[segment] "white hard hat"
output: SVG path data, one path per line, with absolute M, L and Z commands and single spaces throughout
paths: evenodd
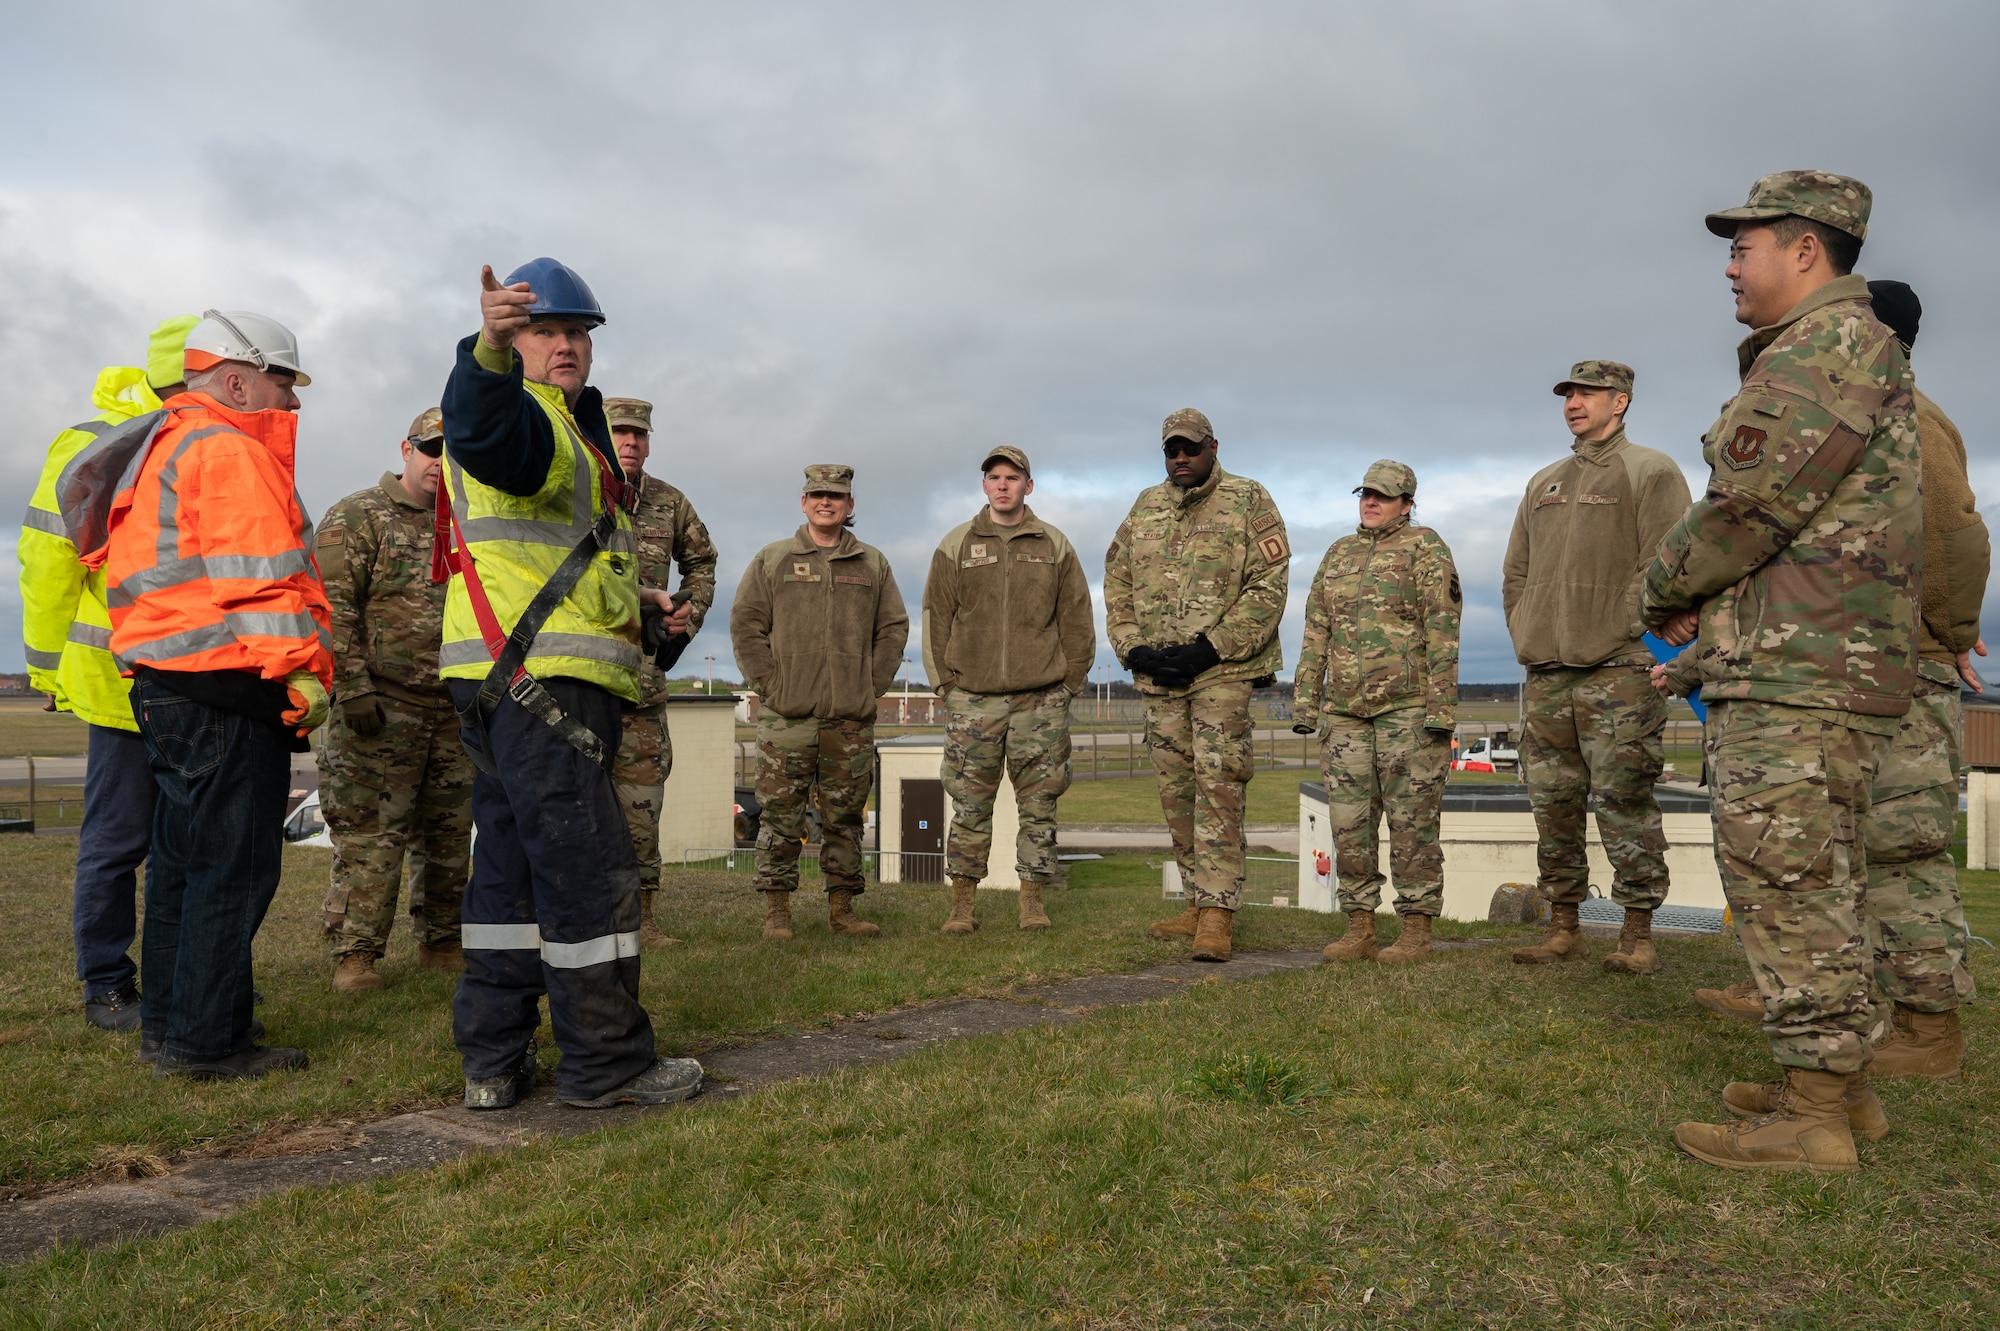
M 285 327 L 269 317 L 250 312 L 224 312 L 210 308 L 188 335 L 185 350 L 185 367 L 191 373 L 206 370 L 223 361 L 242 361 L 262 370 L 275 368 L 291 372 L 298 386 L 310 385 L 311 379 L 300 367 L 296 337 Z

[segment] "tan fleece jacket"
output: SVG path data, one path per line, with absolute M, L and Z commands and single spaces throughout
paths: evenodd
M 1989 536 L 1969 484 L 1966 451 L 1959 431 L 1930 398 L 1918 390 L 1915 395 L 1922 466 L 1923 555 L 1921 594 L 1920 673 L 1934 682 L 1957 685 L 1956 656 L 1970 650 L 1980 635 L 1980 616 L 1990 565 Z
M 992 522 L 989 508 L 947 533 L 936 549 L 923 595 L 923 652 L 927 676 L 940 695 L 953 685 L 974 693 L 1010 693 L 1047 688 L 1060 682 L 1073 694 L 1081 693 L 1096 652 L 1094 625 L 1087 579 L 1069 541 L 1060 531 L 1038 519 L 1029 507 L 1021 524 L 1008 528 Z
M 1503 604 L 1518 660 L 1529 667 L 1588 667 L 1629 658 L 1649 662 L 1638 612 L 1639 585 L 1664 536 L 1690 507 L 1690 493 L 1679 467 L 1667 454 L 1631 443 L 1621 428 L 1605 441 L 1573 443 L 1571 456 L 1536 472 L 1518 509 L 1503 567 Z
M 908 616 L 886 557 L 845 530 L 834 547 L 818 547 L 803 524 L 791 539 L 766 546 L 749 563 L 732 604 L 730 626 L 735 658 L 748 686 L 761 695 L 764 707 L 781 717 L 832 720 L 874 720 L 877 700 L 893 683 L 907 638 Z

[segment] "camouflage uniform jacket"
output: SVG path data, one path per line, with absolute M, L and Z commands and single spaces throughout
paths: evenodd
M 1332 543 L 1320 565 L 1307 601 L 1303 646 L 1296 674 L 1295 718 L 1312 723 L 1324 712 L 1364 718 L 1407 707 L 1423 706 L 1425 728 L 1450 730 L 1455 726 L 1461 601 L 1459 581 L 1448 547 L 1432 529 L 1411 524 L 1406 515 L 1377 530 L 1361 529 Z
M 1503 567 L 1503 607 L 1518 660 L 1527 667 L 1586 667 L 1623 662 L 1651 664 L 1638 615 L 1639 585 L 1664 533 L 1686 512 L 1691 496 L 1678 464 L 1662 452 L 1631 443 L 1621 428 L 1606 440 L 1572 443 L 1572 455 L 1535 473 L 1518 508 Z
M 437 671 L 447 586 L 431 582 L 433 506 L 411 494 L 395 474 L 385 472 L 377 486 L 351 495 L 331 506 L 317 531 L 315 554 L 329 600 L 335 670 L 334 695 L 341 700 L 376 691 L 416 705 L 450 706 L 449 694 Z
M 1704 438 L 1704 455 L 1712 470 L 1707 492 L 1669 532 L 1645 578 L 1641 614 L 1655 628 L 1683 609 L 1700 607 L 1699 669 L 1706 701 L 1749 699 L 1887 718 L 1907 712 L 1915 678 L 1922 517 L 1919 443 L 1910 366 L 1892 334 L 1874 315 L 1863 277 L 1852 275 L 1826 283 L 1772 326 L 1755 330 L 1738 349 L 1743 387 Z
M 730 609 L 734 656 L 748 686 L 761 695 L 763 707 L 781 718 L 874 721 L 878 699 L 894 681 L 908 634 L 908 615 L 887 559 L 845 530 L 835 546 L 823 549 L 814 543 L 809 527 L 802 525 L 792 538 L 765 546 L 749 563 Z
M 924 662 L 927 675 L 940 695 L 954 685 L 976 694 L 1004 694 L 1046 689 L 1060 682 L 1075 696 L 1085 687 L 1096 647 L 1090 591 L 1081 564 L 1065 534 L 1024 508 L 1023 522 L 1011 528 L 992 522 L 990 508 L 945 534 L 934 554 L 924 593 Z
M 1960 683 L 1956 668 L 1956 656 L 1969 651 L 1980 636 L 1980 614 L 1990 568 L 1989 537 L 1968 480 L 1966 451 L 1957 428 L 1924 393 L 1914 394 L 1922 457 L 1923 545 L 1921 603 L 1920 674 L 1934 682 L 1955 687 Z
M 1286 605 L 1290 553 L 1283 521 L 1269 493 L 1257 482 L 1227 473 L 1218 465 L 1202 485 L 1184 490 L 1167 481 L 1143 491 L 1116 532 L 1106 555 L 1104 589 L 1108 639 L 1122 662 L 1138 646 L 1161 648 L 1190 642 L 1205 633 L 1222 660 L 1190 685 L 1273 678 L 1283 664 L 1278 629 Z M 1166 689 L 1142 675 L 1135 680 L 1141 692 L 1157 694 L 1187 691 Z
M 633 518 L 638 551 L 638 579 L 642 588 L 689 591 L 693 611 L 689 635 L 697 634 L 715 597 L 717 554 L 707 530 L 683 492 L 656 477 L 642 476 L 641 497 Z M 668 695 L 665 677 L 647 656 L 640 665 L 640 706 L 647 706 L 663 701 Z M 679 589 L 669 588 L 675 564 L 680 571 Z

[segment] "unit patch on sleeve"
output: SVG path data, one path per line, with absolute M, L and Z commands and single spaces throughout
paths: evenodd
M 1742 470 L 1758 465 L 1762 459 L 1762 449 L 1767 436 L 1766 431 L 1747 425 L 1738 427 L 1730 442 L 1723 449 L 1724 460 L 1734 469 Z
M 1288 547 L 1283 536 L 1274 532 L 1259 539 L 1258 547 L 1267 563 L 1276 563 L 1289 557 Z
M 1252 523 L 1252 531 L 1260 534 L 1269 530 L 1281 521 L 1279 514 L 1274 511 L 1267 511 L 1254 519 Z

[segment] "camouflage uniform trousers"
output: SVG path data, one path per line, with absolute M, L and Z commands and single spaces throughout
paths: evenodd
M 473 767 L 459 739 L 456 716 L 449 705 L 425 708 L 380 695 L 385 722 L 380 735 L 364 739 L 348 728 L 342 708 L 332 707 L 320 758 L 322 811 L 334 848 L 329 889 L 323 905 L 323 928 L 335 958 L 357 952 L 380 957 L 386 948 L 406 867 L 410 881 L 409 906 L 415 940 L 427 945 L 459 940 L 462 900 L 468 875 Z
M 1612 899 L 1621 906 L 1653 910 L 1667 897 L 1666 838 L 1654 788 L 1665 766 L 1662 739 L 1668 704 L 1651 685 L 1647 668 L 1631 665 L 1530 670 L 1525 691 L 1522 754 L 1538 837 L 1539 891 L 1551 903 L 1578 904 L 1588 897 L 1589 873 L 1586 843 L 1590 796 L 1595 795 L 1598 832 L 1613 870 Z
M 1322 716 L 1322 769 L 1328 793 L 1330 829 L 1335 847 L 1341 912 L 1378 910 L 1385 880 L 1379 868 L 1378 827 L 1386 809 L 1390 833 L 1391 863 L 1399 913 L 1438 917 L 1442 911 L 1444 862 L 1439 837 L 1442 801 L 1450 763 L 1450 733 L 1424 729 L 1426 710 L 1422 705 L 1397 709 L 1369 718 L 1330 714 Z
M 1016 868 L 1020 880 L 1046 883 L 1056 875 L 1056 805 L 1072 779 L 1068 689 L 1059 684 L 1041 690 L 984 694 L 953 688 L 949 692 L 942 784 L 954 805 L 945 854 L 948 876 L 981 880 L 987 875 L 995 802 L 1003 766 L 1014 790 L 1018 814 Z
M 1253 773 L 1252 729 L 1249 715 L 1250 681 L 1212 683 L 1183 694 L 1145 695 L 1146 739 L 1181 876 L 1195 906 L 1237 910 L 1241 904 L 1245 872 L 1244 820 L 1247 784 Z
M 865 889 L 861 846 L 865 812 L 873 781 L 874 721 L 782 717 L 766 712 L 758 724 L 760 766 L 755 790 L 762 807 L 754 885 L 756 889 L 794 891 L 798 886 L 798 860 L 808 825 L 808 808 L 816 786 L 822 837 L 821 868 L 828 890 L 843 889 L 858 893 Z
M 1879 1020 L 1869 984 L 1871 953 L 1864 917 L 1868 873 L 1865 841 L 1857 834 L 1868 820 L 1872 789 L 1890 740 L 1825 718 L 1831 713 L 1764 702 L 1733 700 L 1712 704 L 1708 723 L 1714 822 L 1725 893 L 1767 1013 L 1763 1027 L 1780 1065 L 1849 1073 L 1864 1067 Z
M 1961 701 L 1956 688 L 1919 680 L 1910 711 L 1903 717 L 1878 770 L 1862 832 L 1867 861 L 1865 912 L 1873 954 L 1874 983 L 1881 996 L 1918 1012 L 1944 1012 L 1973 1001 L 1976 988 L 1966 960 L 1968 934 L 1951 850 L 1957 819 Z
M 614 791 L 625 814 L 639 867 L 639 881 L 642 889 L 658 888 L 661 870 L 659 830 L 666 781 L 672 770 L 672 748 L 665 716 L 666 702 L 624 712 L 620 746 L 612 773 Z

